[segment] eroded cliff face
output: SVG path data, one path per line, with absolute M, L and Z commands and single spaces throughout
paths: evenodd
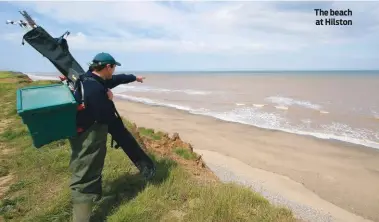
M 193 147 L 190 143 L 183 141 L 178 133 L 174 133 L 170 136 L 168 133 L 160 132 L 156 132 L 152 129 L 148 129 L 141 127 L 139 127 L 135 124 L 129 124 L 128 128 L 138 142 L 142 147 L 145 150 L 161 157 L 167 157 L 176 161 L 192 174 L 192 175 L 205 182 L 218 181 L 218 178 L 208 169 L 203 161 L 201 156 L 197 154 L 193 151 Z

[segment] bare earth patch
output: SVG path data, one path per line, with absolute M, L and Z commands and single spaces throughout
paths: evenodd
M 166 218 L 163 218 L 162 221 L 184 221 L 183 219 L 186 214 L 185 213 L 185 212 L 178 210 L 172 210 L 167 214 Z
M 9 174 L 9 175 L 1 177 L 0 178 L 0 198 L 2 198 L 7 191 L 8 191 L 9 187 L 12 182 L 14 178 L 15 177 L 11 174 Z
M 166 133 L 154 132 L 153 130 L 150 134 L 154 137 L 160 137 L 156 139 L 147 136 L 141 135 L 141 128 L 139 128 L 134 124 L 132 127 L 131 131 L 134 136 L 139 143 L 149 150 L 153 151 L 156 154 L 161 156 L 168 157 L 176 161 L 189 172 L 201 183 L 206 183 L 220 181 L 215 174 L 207 168 L 200 155 L 198 155 L 194 152 L 191 144 L 186 142 L 182 141 L 178 133 L 174 133 L 171 137 Z M 180 149 L 186 152 L 191 155 L 190 159 L 183 158 L 183 157 L 175 153 L 175 149 Z
M 1 132 L 8 126 L 11 121 L 12 120 L 4 119 L 0 121 L 0 132 Z
M 5 148 L 3 149 L 0 144 L 0 155 L 9 155 L 14 153 L 14 150 L 9 148 Z

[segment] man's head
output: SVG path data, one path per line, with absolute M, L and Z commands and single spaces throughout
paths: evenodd
M 111 79 L 113 74 L 115 70 L 116 65 L 119 66 L 121 66 L 121 64 L 114 59 L 109 53 L 105 53 L 103 52 L 98 54 L 93 58 L 92 63 L 90 66 L 90 70 L 93 71 L 98 74 L 105 79 Z

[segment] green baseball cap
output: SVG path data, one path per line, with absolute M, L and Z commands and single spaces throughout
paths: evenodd
M 113 56 L 112 57 L 109 53 L 101 52 L 103 53 L 98 53 L 93 59 L 92 61 L 95 63 L 100 64 L 98 65 L 109 64 L 114 64 L 118 66 L 121 66 L 121 64 L 115 60 Z

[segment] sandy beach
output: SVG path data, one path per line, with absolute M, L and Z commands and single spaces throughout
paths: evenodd
M 379 150 L 345 143 L 324 140 L 276 131 L 265 130 L 250 126 L 223 121 L 209 117 L 190 114 L 184 111 L 162 107 L 152 106 L 116 99 L 116 105 L 121 115 L 140 126 L 152 128 L 170 133 L 178 132 L 183 140 L 191 143 L 197 153 L 202 154 L 207 165 L 224 181 L 233 181 L 251 186 L 270 200 L 290 207 L 299 218 L 308 221 L 379 221 L 379 191 Z

